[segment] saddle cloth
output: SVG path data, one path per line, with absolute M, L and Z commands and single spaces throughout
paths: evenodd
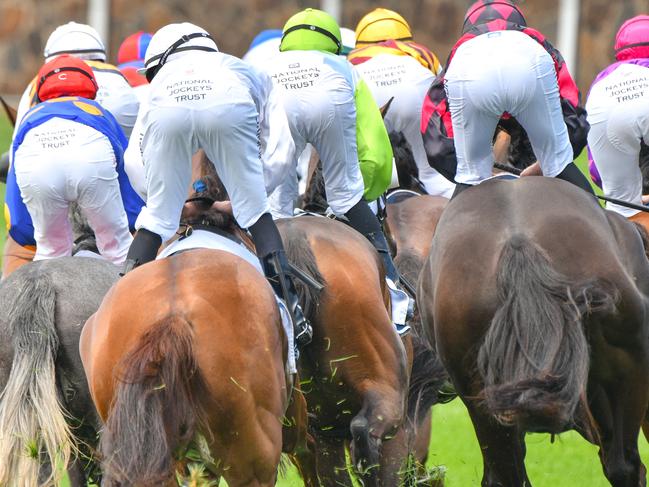
M 196 249 L 209 249 L 225 251 L 237 256 L 249 263 L 264 277 L 264 274 L 258 257 L 244 246 L 218 234 L 203 230 L 194 230 L 190 236 L 182 238 L 173 242 L 162 250 L 157 257 L 157 260 L 168 257 L 181 251 Z M 293 328 L 287 308 L 283 301 L 279 297 L 275 296 L 277 301 L 283 327 L 287 338 L 288 346 L 287 370 L 291 374 L 297 373 L 296 363 L 296 359 L 294 351 Z

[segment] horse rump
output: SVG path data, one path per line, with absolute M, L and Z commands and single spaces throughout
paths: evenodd
M 175 456 L 181 448 L 191 441 L 197 428 L 205 422 L 205 415 L 199 402 L 200 397 L 207 397 L 207 389 L 194 358 L 191 327 L 184 317 L 173 314 L 153 325 L 140 339 L 138 344 L 123 358 L 119 367 L 115 396 L 103 432 L 99 448 L 104 472 L 105 485 L 140 485 L 145 486 L 164 485 L 173 478 L 176 465 Z
M 482 394 L 486 408 L 503 424 L 516 425 L 527 431 L 561 432 L 578 423 L 588 435 L 595 439 L 596 433 L 586 400 L 586 387 L 589 369 L 589 347 L 583 324 L 584 315 L 597 312 L 610 312 L 615 309 L 619 293 L 609 283 L 602 280 L 576 281 L 556 271 L 543 251 L 525 236 L 513 235 L 503 247 L 498 263 L 496 281 L 499 306 L 493 317 L 478 354 L 478 371 L 484 382 Z

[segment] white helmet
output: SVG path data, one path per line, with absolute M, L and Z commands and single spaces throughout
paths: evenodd
M 356 42 L 355 32 L 349 28 L 341 27 L 340 29 L 341 33 L 342 43 L 341 55 L 345 56 L 355 48 Z
M 106 52 L 105 47 L 97 31 L 91 26 L 74 22 L 70 22 L 56 28 L 49 37 L 44 48 L 44 56 L 47 62 L 57 56 L 63 54 L 69 54 L 84 60 L 106 60 Z
M 210 35 L 203 29 L 191 23 L 186 22 L 170 24 L 158 30 L 151 39 L 145 54 L 144 67 L 142 71 L 150 77 L 169 60 L 181 55 L 183 51 L 199 50 L 203 51 L 214 52 L 218 51 L 216 44 Z

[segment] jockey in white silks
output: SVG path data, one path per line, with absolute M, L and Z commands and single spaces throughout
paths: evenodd
M 156 32 L 151 40 L 145 56 L 145 74 L 150 83 L 149 100 L 137 118 L 142 127 L 141 150 L 146 176 L 146 204 L 136 222 L 137 233 L 128 254 L 125 271 L 154 260 L 161 244 L 175 235 L 191 178 L 191 157 L 199 149 L 203 149 L 215 168 L 230 198 L 233 215 L 240 226 L 250 231 L 265 274 L 278 295 L 285 299 L 294 321 L 296 343 L 301 346 L 310 342 L 313 330 L 301 311 L 280 235 L 271 217 L 266 188 L 277 186 L 286 172 L 287 162 L 293 159 L 294 148 L 284 110 L 269 78 L 235 57 L 219 52 L 214 41 L 206 31 L 190 23 L 169 24 Z
M 17 129 L 13 144 L 13 167 L 7 184 L 13 189 L 13 172 L 23 200 L 33 223 L 33 235 L 36 245 L 35 261 L 71 255 L 73 244 L 72 230 L 68 215 L 70 202 L 76 202 L 94 232 L 99 254 L 116 264 L 123 263 L 132 240 L 127 217 L 120 192 L 120 178 L 116 169 L 126 140 L 113 116 L 94 101 L 97 85 L 92 69 L 81 60 L 68 55 L 61 55 L 44 65 L 39 72 L 36 90 L 39 104 L 25 114 Z M 29 225 L 18 228 L 15 221 L 11 228 L 28 234 Z
M 429 165 L 421 136 L 420 130 L 423 100 L 434 78 L 441 73 L 442 68 L 435 54 L 424 46 L 414 42 L 410 27 L 406 20 L 396 12 L 387 9 L 377 8 L 367 14 L 360 20 L 356 29 L 356 49 L 349 54 L 348 59 L 354 65 L 368 85 L 379 106 L 383 106 L 393 99 L 385 116 L 385 124 L 389 131 L 401 132 L 410 146 L 418 169 L 418 177 L 428 194 L 450 198 L 456 186 Z
M 384 261 L 394 309 L 401 311 L 393 316 L 399 332 L 407 332 L 406 318 L 410 302 L 406 293 L 398 288 L 400 276 L 391 258 L 388 245 L 378 220 L 367 203 L 376 199 L 388 188 L 392 174 L 392 152 L 389 139 L 379 110 L 367 86 L 344 56 L 339 56 L 342 45 L 339 26 L 329 14 L 315 9 L 307 9 L 290 17 L 285 26 L 279 53 L 263 67 L 275 84 L 283 93 L 282 99 L 296 147 L 296 154 L 300 154 L 307 143 L 311 143 L 321 158 L 328 205 L 336 216 L 346 216 L 350 225 L 366 237 L 375 247 Z M 293 173 L 271 196 L 274 216 L 293 216 L 293 207 L 298 191 L 294 159 Z
M 136 94 L 118 68 L 106 62 L 106 54 L 104 45 L 97 31 L 88 25 L 70 22 L 56 28 L 47 40 L 44 50 L 45 62 L 49 61 L 62 54 L 69 54 L 85 61 L 92 68 L 99 87 L 96 100 L 116 118 L 127 137 L 130 135 L 138 113 L 139 104 Z M 36 102 L 36 80 L 33 80 L 22 95 L 18 108 L 17 122 L 18 124 L 24 115 Z
M 642 205 L 642 176 L 639 165 L 639 160 L 642 143 L 649 145 L 649 15 L 640 15 L 626 21 L 617 32 L 615 47 L 617 62 L 609 66 L 598 75 L 591 86 L 586 105 L 589 123 L 591 127 L 588 136 L 588 146 L 591 159 L 590 168 L 596 182 L 601 182 L 605 195 L 638 205 Z M 630 218 L 647 219 L 647 214 L 607 201 L 606 208 Z

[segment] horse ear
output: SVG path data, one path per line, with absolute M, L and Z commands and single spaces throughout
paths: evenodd
M 391 97 L 386 103 L 386 104 L 381 107 L 380 106 L 380 110 L 382 118 L 385 118 L 392 103 L 394 99 L 394 97 Z
M 12 127 L 15 127 L 17 115 L 17 110 L 9 106 L 6 102 L 2 96 L 0 96 L 0 102 L 2 105 L 8 118 L 12 125 Z

